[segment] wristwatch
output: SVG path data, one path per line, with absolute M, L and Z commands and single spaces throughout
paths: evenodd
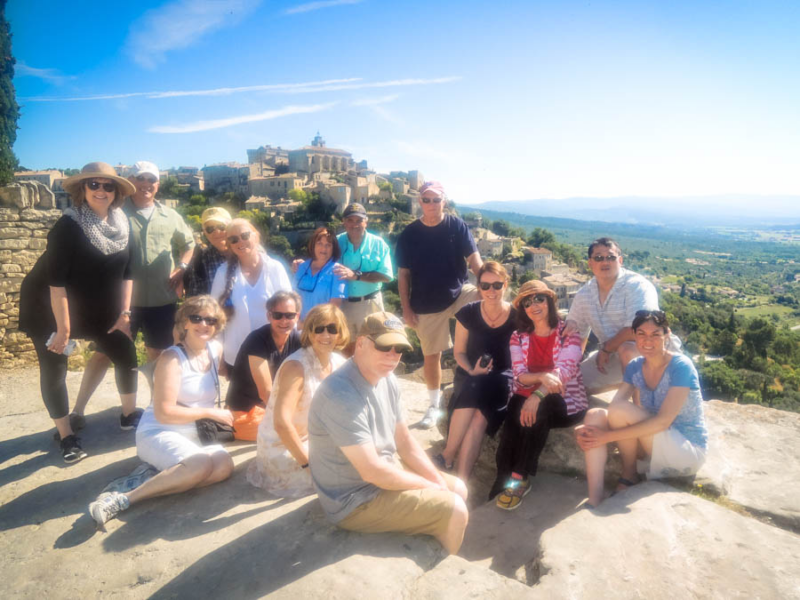
M 599 345 L 599 351 L 603 352 L 610 355 L 612 352 L 606 349 L 606 342 L 604 342 Z
M 356 270 L 355 272 L 354 270 L 355 278 L 358 281 L 360 281 L 362 276 L 362 271 L 360 270 Z
M 179 262 L 181 263 L 178 263 L 177 267 L 185 271 L 188 269 L 188 264 L 184 262 Z
M 131 314 L 132 314 L 130 310 L 125 310 L 120 313 L 120 316 L 125 316 L 129 318 L 130 320 Z

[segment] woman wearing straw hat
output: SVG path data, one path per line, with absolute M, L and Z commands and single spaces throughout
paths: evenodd
M 209 294 L 216 271 L 221 266 L 231 257 L 231 251 L 227 243 L 226 229 L 232 219 L 228 211 L 221 207 L 209 207 L 202 213 L 201 220 L 203 232 L 209 243 L 207 247 L 196 246 L 193 257 L 184 275 L 184 284 L 186 297 Z
M 49 413 L 58 430 L 63 458 L 69 464 L 87 456 L 72 429 L 82 426 L 83 418 L 70 418 L 66 383 L 67 354 L 73 347 L 71 337 L 92 340 L 115 364 L 117 388 L 120 393 L 123 415 L 131 415 L 135 410 L 137 383 L 137 362 L 135 348 L 130 336 L 130 306 L 132 287 L 129 270 L 128 221 L 119 206 L 125 197 L 134 192 L 134 185 L 116 174 L 112 166 L 102 162 L 93 162 L 85 166 L 80 173 L 65 180 L 63 186 L 72 199 L 73 207 L 67 209 L 48 234 L 46 251 L 23 281 L 20 300 L 20 329 L 31 337 L 39 361 L 42 396 Z
M 562 336 L 565 323 L 559 317 L 555 301 L 556 295 L 542 281 L 534 280 L 522 285 L 513 303 L 517 310 L 518 328 L 511 337 L 510 346 L 513 374 L 513 391 L 496 456 L 497 478 L 490 493 L 490 498 L 498 493 L 496 504 L 500 509 L 515 510 L 532 487 L 529 478 L 536 475 L 539 457 L 545 445 L 550 429 L 575 426 L 581 422 L 589 405 L 580 372 L 582 341 L 577 333 Z

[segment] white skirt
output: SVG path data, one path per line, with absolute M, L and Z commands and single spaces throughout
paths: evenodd
M 672 477 L 686 477 L 696 474 L 705 461 L 707 453 L 706 449 L 697 446 L 688 441 L 675 427 L 671 427 L 653 436 L 653 452 L 649 460 L 637 460 L 637 470 L 640 474 L 644 474 L 649 479 L 656 479 Z

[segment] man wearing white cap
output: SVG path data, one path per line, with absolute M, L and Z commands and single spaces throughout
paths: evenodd
M 159 185 L 160 174 L 157 165 L 148 161 L 137 161 L 128 179 L 135 187 L 135 193 L 127 199 L 123 207 L 130 226 L 130 267 L 133 280 L 133 294 L 131 306 L 131 331 L 134 338 L 142 329 L 149 362 L 156 360 L 162 351 L 173 344 L 173 327 L 178 298 L 183 294 L 183 277 L 195 247 L 192 231 L 177 212 L 155 200 Z M 103 377 L 110 361 L 103 355 L 97 352 L 88 363 L 77 402 L 85 404 Z M 133 429 L 138 423 L 138 415 L 129 422 L 121 423 L 122 429 Z
M 393 374 L 403 351 L 411 348 L 402 322 L 391 313 L 377 312 L 366 317 L 357 337 L 354 357 L 326 378 L 315 393 L 308 416 L 309 446 L 309 464 L 313 483 L 327 517 L 340 528 L 362 532 L 401 532 L 409 534 L 425 534 L 435 536 L 449 553 L 455 554 L 461 545 L 468 520 L 466 485 L 457 477 L 439 472 L 411 434 L 405 420 L 397 381 Z

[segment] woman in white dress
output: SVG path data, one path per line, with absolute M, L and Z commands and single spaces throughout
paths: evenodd
M 284 265 L 269 256 L 261 245 L 258 231 L 246 219 L 233 219 L 227 228 L 227 241 L 232 254 L 228 261 L 217 270 L 212 283 L 211 294 L 218 302 L 228 317 L 228 325 L 223 335 L 223 362 L 220 370 L 226 376 L 234 364 L 240 346 L 251 332 L 267 324 L 266 301 L 278 290 L 292 291 L 292 285 Z
M 276 375 L 276 379 L 264 417 L 259 427 L 257 441 L 257 456 L 248 468 L 247 478 L 250 483 L 267 491 L 276 497 L 297 498 L 314 492 L 308 466 L 308 415 L 313 395 L 323 380 L 346 361 L 338 352 L 349 343 L 349 332 L 344 315 L 340 309 L 330 304 L 322 304 L 313 308 L 306 317 L 301 335 L 301 349 L 286 358 Z
M 225 315 L 215 300 L 208 294 L 187 299 L 177 312 L 175 329 L 181 343 L 165 350 L 159 358 L 155 369 L 153 401 L 143 414 L 136 432 L 137 453 L 140 459 L 152 465 L 160 472 L 137 488 L 127 493 L 113 492 L 103 494 L 89 506 L 90 514 L 100 528 L 121 511 L 132 505 L 150 498 L 183 492 L 225 480 L 232 474 L 234 465 L 230 456 L 220 444 L 201 446 L 195 421 L 206 418 L 227 425 L 233 424 L 233 414 L 228 410 L 215 407 L 215 401 L 219 396 L 219 381 L 218 370 L 221 351 L 220 345 L 213 337 L 225 327 Z

